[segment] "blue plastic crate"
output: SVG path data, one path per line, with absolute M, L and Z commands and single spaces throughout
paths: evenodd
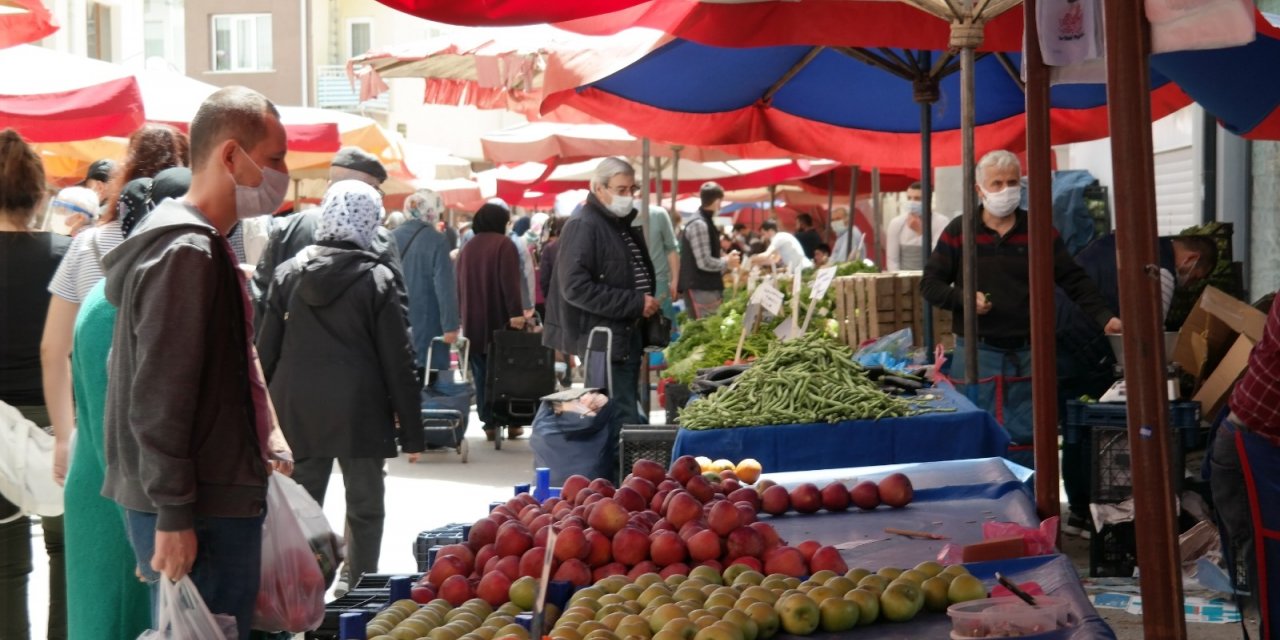
M 432 530 L 420 532 L 415 539 L 413 545 L 413 552 L 420 572 L 426 572 L 430 570 L 429 551 L 432 547 L 463 543 L 466 539 L 463 528 L 469 528 L 472 523 L 452 523 Z
M 1070 399 L 1066 404 L 1066 414 L 1063 420 L 1063 431 L 1064 441 L 1069 444 L 1080 442 L 1088 431 L 1096 427 L 1121 428 L 1127 427 L 1127 405 L 1123 403 L 1089 403 Z M 1170 402 L 1169 407 L 1169 420 L 1170 428 L 1175 430 L 1184 451 L 1198 448 L 1202 444 L 1204 434 L 1201 428 L 1201 410 L 1199 402 Z

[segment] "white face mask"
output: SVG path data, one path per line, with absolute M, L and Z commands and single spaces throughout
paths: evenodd
M 1021 185 L 1014 185 L 993 193 L 988 192 L 983 188 L 983 199 L 984 210 L 998 218 L 1003 218 L 1013 214 L 1021 200 Z
M 907 201 L 906 205 L 906 209 L 909 214 L 915 216 L 920 216 L 922 211 L 922 201 Z
M 633 208 L 633 197 L 628 195 L 622 196 L 623 195 L 611 194 L 611 201 L 607 206 L 608 210 L 616 216 L 620 218 L 629 215 Z
M 256 186 L 247 186 L 236 183 L 236 208 L 237 218 L 242 219 L 275 213 L 284 201 L 290 180 L 287 174 L 268 167 L 259 167 L 247 154 L 241 147 L 240 150 L 254 167 L 258 169 L 262 176 L 261 182 Z M 233 183 L 236 178 L 232 175 Z
M 833 220 L 830 225 L 833 232 L 837 234 L 843 233 L 848 229 L 848 225 L 846 220 L 841 219 L 839 220 Z

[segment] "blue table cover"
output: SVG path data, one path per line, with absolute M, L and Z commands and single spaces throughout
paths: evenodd
M 904 509 L 881 508 L 870 512 L 819 513 L 810 515 L 760 516 L 761 520 L 772 524 L 784 540 L 795 543 L 812 538 L 825 545 L 858 545 L 840 551 L 848 566 L 874 570 L 884 567 L 910 568 L 925 560 L 935 560 L 946 543 L 964 545 L 982 540 L 982 524 L 987 521 L 1013 522 L 1030 528 L 1040 525 L 1031 496 L 1024 483 L 1031 471 L 999 458 L 768 474 L 764 476 L 788 488 L 809 481 L 821 487 L 835 480 L 850 486 L 862 480 L 877 480 L 895 471 L 911 477 L 916 499 Z M 995 585 L 994 573 L 998 570 L 1018 583 L 1037 582 L 1046 594 L 1067 599 L 1081 624 L 1075 628 L 1028 637 L 1079 640 L 1116 638 L 1090 602 L 1069 559 L 1060 554 L 969 565 L 971 573 L 985 581 L 989 589 Z M 921 612 L 913 622 L 898 624 L 879 624 L 857 630 L 857 638 L 888 639 L 948 638 L 951 620 L 943 613 Z M 883 533 L 886 527 L 933 532 L 949 537 L 945 540 L 921 540 Z M 835 638 L 840 634 L 819 634 L 810 637 Z
M 743 427 L 705 430 L 679 429 L 673 449 L 673 458 L 683 455 L 705 456 L 712 459 L 757 459 L 767 472 L 842 468 L 889 464 L 995 457 L 1005 455 L 1009 444 L 1009 436 L 989 413 L 980 409 L 949 385 L 942 385 L 930 391 L 942 397 L 931 404 L 939 408 L 955 408 L 954 412 L 925 414 L 913 417 L 847 421 L 833 424 L 824 423 Z

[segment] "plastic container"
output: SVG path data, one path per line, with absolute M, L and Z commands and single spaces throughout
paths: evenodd
M 1036 596 L 1037 605 L 1033 607 L 1015 597 L 991 598 L 966 602 L 950 606 L 947 612 L 952 621 L 951 639 L 1024 637 L 1033 636 L 1069 626 L 1070 614 L 1068 601 L 1048 596 Z

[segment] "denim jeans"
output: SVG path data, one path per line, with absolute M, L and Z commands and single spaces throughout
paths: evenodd
M 196 517 L 197 556 L 189 574 L 211 613 L 235 616 L 241 640 L 249 638 L 259 585 L 264 514 L 255 517 L 239 518 Z M 126 524 L 142 575 L 152 586 L 153 625 L 156 619 L 157 584 L 161 576 L 150 567 L 154 552 L 156 514 L 127 510 Z

